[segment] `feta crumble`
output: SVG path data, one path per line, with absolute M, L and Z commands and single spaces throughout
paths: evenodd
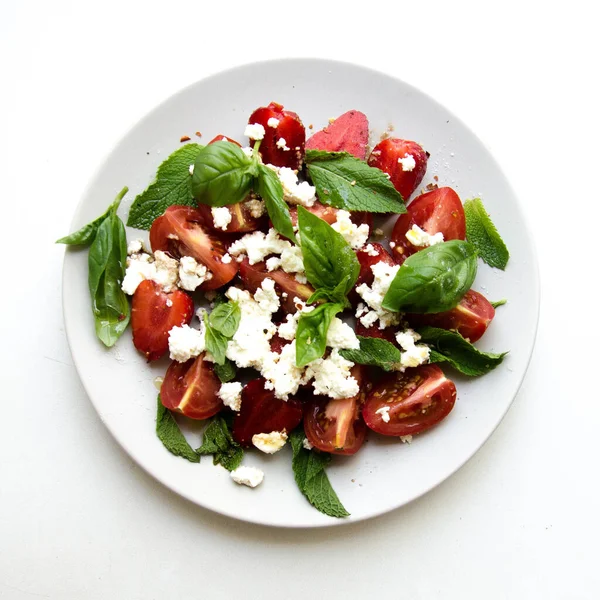
M 130 254 L 127 259 L 127 269 L 121 287 L 124 292 L 129 295 L 133 295 L 141 282 L 145 280 L 151 280 L 162 286 L 164 292 L 169 292 L 173 291 L 177 288 L 179 262 L 160 251 L 156 251 L 153 256 L 143 252 Z
M 314 446 L 311 443 L 307 438 L 304 438 L 304 439 L 302 444 L 304 449 L 308 450 L 312 450 Z
M 409 229 L 405 235 L 409 242 L 418 247 L 431 246 L 440 243 L 444 241 L 444 237 L 442 231 L 431 235 L 422 229 L 416 224 L 414 224 L 411 229 Z
M 428 362 L 430 355 L 430 349 L 427 345 L 421 344 L 416 345 L 416 342 L 422 337 L 411 328 L 396 334 L 396 340 L 404 352 L 402 352 L 400 365 L 402 368 L 409 367 L 415 367 Z
M 287 146 L 286 141 L 284 138 L 281 137 L 277 140 L 276 145 L 277 147 L 285 151 L 289 151 L 291 149 Z
M 374 280 L 371 288 L 366 284 L 362 284 L 355 289 L 371 310 L 363 314 L 359 317 L 361 322 L 367 328 L 373 326 L 379 319 L 379 328 L 383 329 L 387 327 L 399 324 L 400 318 L 398 314 L 388 311 L 382 307 L 382 302 L 390 286 L 401 265 L 388 265 L 383 260 L 370 267 L 374 275 Z
M 232 262 L 232 257 L 227 253 L 222 257 L 221 262 L 225 264 L 228 264 Z
M 268 119 L 267 123 L 268 127 L 275 128 L 277 128 L 279 124 L 279 120 L 277 118 L 273 117 L 272 117 Z
M 186 256 L 181 258 L 179 265 L 179 287 L 188 291 L 194 291 L 203 283 L 208 280 L 212 279 L 212 273 L 203 264 L 199 263 L 192 257 Z
M 263 200 L 252 199 L 245 202 L 245 207 L 249 210 L 252 217 L 256 219 L 260 218 L 265 214 L 266 210 L 265 204 Z
M 256 141 L 263 139 L 265 134 L 265 130 L 264 126 L 258 123 L 248 124 L 245 128 L 244 135 Z
M 326 345 L 334 349 L 360 349 L 360 343 L 354 331 L 354 329 L 337 317 L 334 317 L 327 332 Z
M 376 414 L 380 414 L 382 419 L 385 423 L 389 423 L 390 419 L 389 410 L 390 412 L 390 407 L 388 406 L 384 406 L 375 411 Z
M 241 466 L 230 473 L 230 477 L 238 484 L 247 486 L 253 488 L 257 487 L 264 480 L 264 472 L 256 467 L 245 466 Z
M 402 436 L 399 436 L 400 440 L 404 443 L 410 444 L 412 442 L 413 436 L 411 435 L 406 435 Z
M 222 383 L 217 396 L 222 400 L 224 405 L 228 407 L 235 412 L 239 412 L 241 405 L 242 383 L 233 381 L 233 382 Z
M 379 256 L 379 251 L 371 244 L 367 244 L 363 250 L 366 254 L 373 257 L 378 256 Z
M 296 366 L 296 346 L 294 340 L 292 342 L 283 347 L 280 354 L 273 352 L 268 355 L 264 361 L 261 373 L 266 380 L 264 389 L 273 390 L 276 397 L 282 400 L 287 400 L 289 396 L 297 393 L 300 386 L 307 383 L 306 373 L 305 369 Z
M 135 239 L 131 241 L 130 241 L 127 247 L 127 253 L 129 256 L 140 253 L 143 249 L 143 240 L 141 239 Z
M 225 207 L 212 207 L 211 210 L 212 215 L 214 227 L 222 230 L 226 231 L 229 224 L 232 220 L 232 215 L 228 207 L 224 206 Z
M 273 254 L 280 254 L 287 248 L 291 247 L 291 243 L 281 238 L 275 229 L 271 228 L 267 234 L 260 231 L 255 231 L 244 236 L 232 244 L 229 248 L 229 254 L 241 261 L 245 253 L 248 257 L 249 261 L 251 265 L 255 264 L 264 260 L 266 256 Z
M 416 162 L 412 154 L 406 153 L 403 158 L 398 158 L 398 163 L 401 164 L 403 172 L 408 172 L 413 171 L 416 166 Z
M 274 431 L 270 433 L 260 433 L 252 436 L 252 444 L 262 452 L 268 454 L 273 454 L 279 451 L 286 444 L 288 437 L 286 432 Z
M 323 394 L 335 399 L 351 398 L 359 393 L 359 386 L 357 381 L 351 374 L 351 369 L 355 364 L 345 359 L 340 355 L 338 349 L 333 349 L 329 357 L 322 359 L 318 359 L 308 364 L 306 369 L 306 373 L 309 379 L 314 378 L 312 385 L 316 394 Z
M 352 222 L 350 212 L 343 210 L 339 210 L 336 215 L 336 221 L 330 226 L 335 230 L 340 233 L 353 249 L 357 250 L 364 246 L 369 236 L 369 226 L 365 224 L 358 226 Z
M 186 324 L 174 327 L 170 330 L 168 340 L 170 356 L 171 360 L 183 363 L 190 359 L 199 356 L 205 349 L 205 332 L 203 322 L 200 329 L 195 329 Z
M 301 205 L 307 207 L 312 207 L 316 201 L 316 188 L 305 181 L 299 183 L 297 174 L 294 170 L 284 167 L 279 168 L 272 165 L 267 165 L 276 172 L 283 188 L 284 194 L 284 200 L 290 204 Z

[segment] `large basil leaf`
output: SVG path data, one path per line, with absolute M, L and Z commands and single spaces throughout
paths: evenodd
M 284 200 L 284 194 L 282 184 L 274 171 L 259 162 L 258 167 L 258 175 L 254 183 L 254 190 L 262 197 L 265 202 L 268 214 L 275 229 L 290 240 L 295 244 L 296 240 L 288 206 Z
M 296 365 L 301 368 L 312 361 L 322 357 L 325 353 L 326 347 L 327 332 L 332 321 L 336 314 L 342 311 L 344 307 L 342 303 L 324 303 L 311 311 L 302 314 L 299 320 L 296 336 Z
M 389 311 L 415 313 L 435 313 L 447 311 L 455 307 L 471 286 L 475 278 L 477 270 L 477 252 L 472 244 L 459 240 L 453 240 L 429 247 L 414 254 L 407 259 L 400 268 L 383 300 L 382 306 Z
M 257 163 L 250 158 L 234 143 L 223 141 L 219 141 L 203 148 L 197 155 L 192 178 L 192 191 L 195 198 L 200 203 L 218 207 L 241 202 L 250 192 L 254 178 L 257 174 Z

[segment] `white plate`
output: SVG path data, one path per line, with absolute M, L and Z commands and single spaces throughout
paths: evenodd
M 474 287 L 493 300 L 508 299 L 478 346 L 487 350 L 511 352 L 502 365 L 486 376 L 470 380 L 452 375 L 458 387 L 458 402 L 449 417 L 431 431 L 417 437 L 411 445 L 373 435 L 356 456 L 335 458 L 328 471 L 331 482 L 351 516 L 344 520 L 330 518 L 314 510 L 296 488 L 290 465 L 291 455 L 289 447 L 273 456 L 246 455 L 245 464 L 259 465 L 266 472 L 264 483 L 254 490 L 234 484 L 225 469 L 213 466 L 210 457 L 195 465 L 167 453 L 155 435 L 156 390 L 152 379 L 164 373 L 167 361 L 149 366 L 133 347 L 129 330 L 112 350 L 106 350 L 95 337 L 87 284 L 87 251 L 68 250 L 65 257 L 63 286 L 66 329 L 74 360 L 86 391 L 104 423 L 129 455 L 150 474 L 177 493 L 202 506 L 242 520 L 271 525 L 297 527 L 338 525 L 378 515 L 403 505 L 429 491 L 460 468 L 489 437 L 507 411 L 521 384 L 532 352 L 538 320 L 539 290 L 537 264 L 531 239 L 513 190 L 485 146 L 460 120 L 428 96 L 397 79 L 372 70 L 338 62 L 302 59 L 267 62 L 243 66 L 197 82 L 164 102 L 132 128 L 111 153 L 92 180 L 74 216 L 72 231 L 102 213 L 124 184 L 131 188 L 119 211 L 124 218 L 134 197 L 150 183 L 160 162 L 180 146 L 179 137 L 201 131 L 205 142 L 220 133 L 242 140 L 244 127 L 252 110 L 273 100 L 300 114 L 305 125 L 314 124 L 314 132 L 327 124 L 328 119 L 354 108 L 368 115 L 375 139 L 393 123 L 395 135 L 420 142 L 432 155 L 422 188 L 437 175 L 439 185 L 451 185 L 463 199 L 480 195 L 512 253 L 505 273 L 481 264 Z M 193 444 L 199 443 L 198 427 L 186 430 Z

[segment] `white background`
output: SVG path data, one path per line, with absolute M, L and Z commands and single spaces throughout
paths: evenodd
M 0 0 L 0 195 L 2 238 L 0 313 L 2 368 L 0 447 L 0 598 L 123 599 L 369 597 L 386 598 L 584 599 L 598 597 L 600 398 L 597 381 L 598 229 L 599 110 L 597 20 L 589 2 L 373 2 L 350 9 L 350 3 L 271 3 L 177 2 L 22 2 Z M 52 242 L 68 231 L 73 212 L 87 182 L 103 157 L 137 119 L 178 89 L 209 74 L 241 63 L 284 56 L 313 56 L 347 60 L 386 71 L 433 95 L 477 132 L 498 159 L 522 200 L 538 248 L 542 285 L 540 330 L 529 372 L 509 414 L 483 449 L 455 476 L 415 503 L 374 520 L 327 530 L 277 530 L 237 522 L 200 509 L 168 491 L 144 473 L 120 450 L 100 421 L 82 389 L 65 340 L 61 310 L 62 248 Z

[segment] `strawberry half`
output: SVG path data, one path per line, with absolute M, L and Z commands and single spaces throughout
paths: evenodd
M 180 290 L 168 293 L 163 291 L 160 285 L 151 280 L 145 280 L 137 288 L 133 296 L 132 303 L 131 321 L 133 336 L 133 342 L 136 348 L 145 355 L 148 361 L 158 360 L 168 351 L 168 333 L 174 327 L 190 323 L 193 316 L 194 306 L 192 298 L 186 293 Z
M 334 151 L 345 151 L 362 160 L 366 159 L 366 146 L 368 142 L 368 118 L 361 112 L 356 110 L 352 110 L 345 113 L 330 123 L 327 127 L 311 136 L 306 143 L 306 148 L 333 152 Z

